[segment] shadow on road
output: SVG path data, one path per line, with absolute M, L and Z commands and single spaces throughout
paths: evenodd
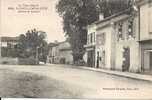
M 80 98 L 81 96 L 81 92 L 79 91 L 74 91 L 70 90 L 70 87 L 63 83 L 53 79 L 43 76 L 42 76 L 35 74 L 27 72 L 17 72 L 10 70 L 0 70 L 0 93 L 1 97 L 14 98 Z

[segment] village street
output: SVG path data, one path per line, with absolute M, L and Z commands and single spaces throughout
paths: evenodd
M 104 73 L 92 71 L 87 70 L 68 65 L 44 65 L 34 66 L 12 65 L 0 65 L 0 96 L 3 97 L 24 97 L 55 98 L 120 98 L 138 98 L 142 99 L 143 98 L 151 98 L 152 88 L 152 83 L 144 81 L 139 80 L 135 80 L 127 78 L 115 76 Z

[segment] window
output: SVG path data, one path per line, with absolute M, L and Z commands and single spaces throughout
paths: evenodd
M 133 19 L 129 19 L 128 24 L 128 34 L 133 37 Z
M 87 35 L 87 44 L 89 44 L 89 35 Z
M 90 43 L 93 43 L 93 34 L 91 32 L 90 37 Z
M 129 20 L 128 25 L 128 29 L 129 35 L 133 35 L 132 34 L 133 30 L 132 32 L 133 28 L 133 21 L 131 20 Z
M 88 44 L 92 43 L 91 42 L 91 34 L 89 34 L 88 37 Z
M 123 39 L 123 23 L 121 21 L 118 25 L 118 40 L 121 39 Z
M 95 31 L 93 34 L 93 42 L 95 42 Z
M 96 38 L 97 38 L 96 42 L 97 40 L 97 45 L 104 45 L 106 40 L 106 38 L 105 33 L 101 33 L 103 34 L 98 34 Z
M 94 33 L 90 33 L 87 37 L 87 43 L 90 44 L 95 42 L 95 31 Z
M 105 51 L 102 51 L 102 64 L 105 65 Z

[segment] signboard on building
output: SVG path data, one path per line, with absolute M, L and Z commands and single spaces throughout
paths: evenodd
M 105 43 L 105 33 L 100 33 L 102 34 L 97 34 L 96 38 L 96 42 L 98 42 L 95 44 L 100 45 L 104 45 Z

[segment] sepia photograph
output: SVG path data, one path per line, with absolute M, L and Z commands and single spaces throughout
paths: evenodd
M 120 99 L 131 100 L 152 100 L 152 0 L 0 0 L 0 98 L 8 98 L 43 99 L 99 99 L 116 100 Z

